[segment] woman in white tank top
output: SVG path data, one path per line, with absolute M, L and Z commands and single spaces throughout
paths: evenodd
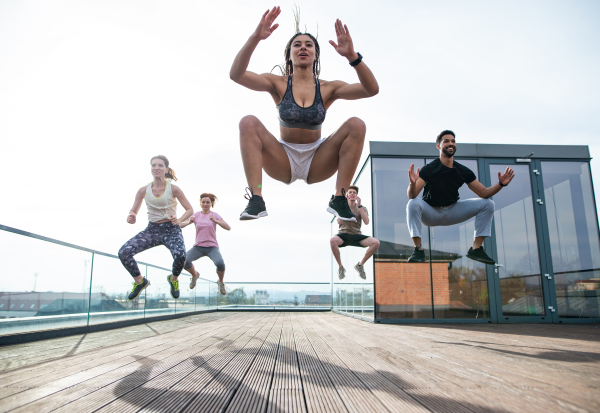
M 143 201 L 146 202 L 149 222 L 148 227 L 139 233 L 123 245 L 119 251 L 119 257 L 122 263 L 134 279 L 132 291 L 128 298 L 132 300 L 138 297 L 142 290 L 151 284 L 141 273 L 133 256 L 140 252 L 159 245 L 164 245 L 169 249 L 174 259 L 172 273 L 167 277 L 172 298 L 179 298 L 179 288 L 178 277 L 183 269 L 186 258 L 186 252 L 180 224 L 193 214 L 193 208 L 180 188 L 172 184 L 172 180 L 177 180 L 175 173 L 169 166 L 169 160 L 161 155 L 151 158 L 151 172 L 154 178 L 152 182 L 137 191 L 136 198 L 127 218 L 128 224 L 135 224 L 137 214 Z M 179 219 L 176 213 L 177 201 L 179 201 L 186 211 Z

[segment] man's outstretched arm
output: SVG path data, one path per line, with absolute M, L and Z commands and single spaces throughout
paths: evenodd
M 503 186 L 507 186 L 511 182 L 515 175 L 513 170 L 511 168 L 507 167 L 503 175 L 498 171 L 498 183 L 487 188 L 476 179 L 467 185 L 475 194 L 481 198 L 485 199 L 489 198 L 497 193 L 501 190 Z

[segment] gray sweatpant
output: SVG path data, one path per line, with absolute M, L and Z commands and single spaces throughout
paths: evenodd
M 487 199 L 476 198 L 461 200 L 447 207 L 432 207 L 421 199 L 415 198 L 409 201 L 407 205 L 407 222 L 411 237 L 421 237 L 422 223 L 429 227 L 442 226 L 448 226 L 464 222 L 475 216 L 475 232 L 474 237 L 487 237 L 491 236 L 491 227 L 495 206 L 494 201 Z
M 212 260 L 216 267 L 217 271 L 225 271 L 225 264 L 219 249 L 219 247 L 211 247 L 193 246 L 187 253 L 186 257 L 186 261 L 184 265 L 184 269 L 188 269 L 192 267 L 192 262 L 204 256 L 208 256 Z

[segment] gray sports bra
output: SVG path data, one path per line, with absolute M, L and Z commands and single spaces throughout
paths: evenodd
M 295 102 L 292 91 L 292 76 L 288 76 L 288 85 L 282 101 L 276 106 L 278 110 L 278 116 L 281 126 L 292 128 L 297 128 L 313 130 L 320 130 L 326 115 L 326 110 L 324 106 L 320 92 L 320 82 L 316 78 L 316 88 L 315 97 L 313 103 L 310 107 L 306 108 L 301 107 Z

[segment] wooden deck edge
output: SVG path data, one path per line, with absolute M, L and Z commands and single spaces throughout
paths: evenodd
M 216 312 L 217 309 L 205 310 L 194 311 L 142 318 L 138 318 L 113 322 L 97 324 L 86 326 L 72 327 L 38 331 L 0 336 L 0 347 L 8 345 L 18 344 L 49 339 L 96 332 L 126 327 L 151 322 L 162 321 L 180 318 L 193 315 Z

